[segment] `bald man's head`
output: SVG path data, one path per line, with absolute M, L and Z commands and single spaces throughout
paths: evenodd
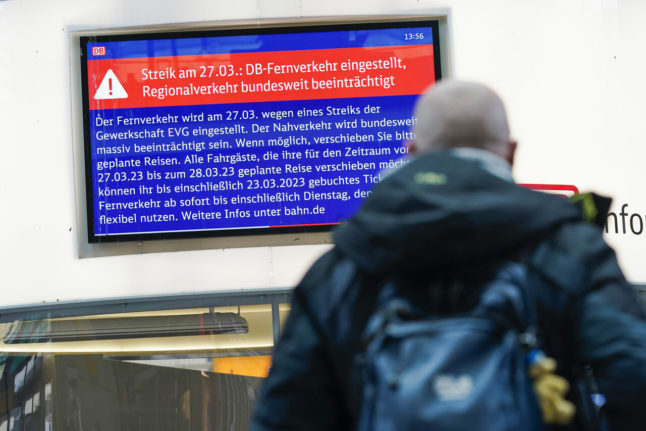
M 417 122 L 415 129 L 416 138 L 409 149 L 413 153 L 452 149 L 458 147 L 473 147 L 490 151 L 512 161 L 515 144 L 510 141 L 509 130 L 505 109 L 501 99 L 488 87 L 476 83 L 452 81 L 441 81 L 419 98 L 415 111 Z

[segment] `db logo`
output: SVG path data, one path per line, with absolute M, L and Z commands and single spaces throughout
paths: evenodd
M 95 46 L 93 47 L 92 48 L 92 55 L 95 56 L 104 56 L 106 53 L 105 46 Z

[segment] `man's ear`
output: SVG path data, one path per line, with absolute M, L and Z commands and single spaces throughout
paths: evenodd
M 507 155 L 505 158 L 509 163 L 512 167 L 514 165 L 515 155 L 518 146 L 518 142 L 514 140 L 510 140 L 507 147 Z
M 408 155 L 415 155 L 417 151 L 417 144 L 415 140 L 409 140 L 404 143 L 405 148 L 407 149 Z

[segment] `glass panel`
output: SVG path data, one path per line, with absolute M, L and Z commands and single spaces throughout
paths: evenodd
M 291 305 L 288 303 L 281 303 L 279 306 L 279 315 L 280 327 L 282 331 L 282 329 L 291 309 Z
M 246 430 L 257 392 L 270 367 L 274 336 L 270 295 L 261 295 L 257 304 L 234 306 L 189 308 L 114 314 L 98 314 L 60 318 L 24 319 L 0 324 L 0 430 L 62 429 L 71 431 L 78 430 Z M 279 308 L 282 323 L 289 306 L 282 303 Z

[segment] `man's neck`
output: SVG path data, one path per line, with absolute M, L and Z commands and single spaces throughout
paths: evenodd
M 469 147 L 460 147 L 449 150 L 449 153 L 461 159 L 474 161 L 479 164 L 479 166 L 488 172 L 506 181 L 514 182 L 511 169 L 511 165 L 503 158 L 489 151 L 477 148 Z

